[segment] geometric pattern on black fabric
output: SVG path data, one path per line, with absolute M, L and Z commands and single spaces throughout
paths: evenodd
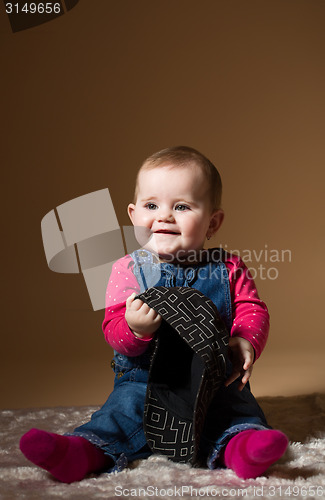
M 188 287 L 154 287 L 137 296 L 161 315 L 164 320 L 156 335 L 156 344 L 151 363 L 146 397 L 144 417 L 144 429 L 149 446 L 153 452 L 165 454 L 174 461 L 197 463 L 200 439 L 209 405 L 216 392 L 224 381 L 228 346 L 229 334 L 213 302 L 198 290 Z M 168 372 L 171 368 L 167 360 L 162 360 L 158 355 L 162 345 L 166 329 L 174 335 L 178 335 L 201 360 L 201 371 L 196 367 L 193 373 L 189 369 L 188 377 L 191 381 L 196 379 L 198 386 L 195 396 L 195 402 L 191 404 L 191 414 L 189 419 L 188 409 L 183 410 L 170 404 L 171 396 L 175 405 L 175 396 L 172 389 L 161 384 L 165 372 L 168 380 Z M 157 384 L 157 372 L 161 373 Z M 178 342 L 178 347 L 181 351 L 182 347 Z M 174 349 L 172 344 L 169 349 Z
M 189 420 L 181 419 L 170 411 L 166 411 L 159 401 L 159 397 L 155 396 L 155 389 L 149 386 L 147 394 L 144 416 L 146 423 L 146 436 L 149 447 L 156 453 L 167 455 L 171 460 L 179 462 L 187 462 L 191 460 L 194 451 L 193 432 L 192 433 L 193 422 Z

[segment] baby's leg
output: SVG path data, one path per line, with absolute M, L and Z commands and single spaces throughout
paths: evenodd
M 69 483 L 83 479 L 88 473 L 95 472 L 112 467 L 123 453 L 130 461 L 150 455 L 150 449 L 144 450 L 146 443 L 143 427 L 144 402 L 146 391 L 146 386 L 145 382 L 125 381 L 125 377 L 121 377 L 117 385 L 109 396 L 102 408 L 93 414 L 90 421 L 74 430 L 74 435 L 63 436 L 36 429 L 32 429 L 21 438 L 20 447 L 25 456 L 35 464 L 47 470 L 55 477 L 63 482 Z M 101 444 L 109 456 L 105 455 L 104 451 L 90 442 L 93 438 Z M 135 375 L 138 379 L 145 378 L 146 374 L 142 374 L 142 370 L 136 370 Z
M 288 445 L 288 437 L 280 431 L 276 430 L 259 430 L 251 429 L 239 433 L 230 439 L 224 451 L 224 462 L 227 467 L 233 470 L 240 477 L 245 479 L 254 478 L 261 475 L 274 463 L 283 455 Z
M 229 386 L 220 388 L 210 408 L 205 431 L 208 442 L 214 442 L 212 450 L 208 451 L 208 457 L 207 461 L 208 467 L 212 469 L 217 468 L 221 458 L 224 464 L 236 472 L 238 476 L 245 478 L 253 478 L 262 474 L 285 453 L 288 443 L 288 438 L 280 431 L 271 429 L 260 406 L 250 391 L 248 383 L 242 391 L 238 391 L 238 379 Z
M 51 473 L 54 477 L 65 483 L 69 483 L 83 479 L 86 475 L 92 472 L 97 472 L 113 465 L 113 460 L 109 457 L 105 455 L 103 451 L 82 437 L 74 436 L 63 436 L 36 429 L 31 429 L 20 439 L 20 448 L 27 459 Z

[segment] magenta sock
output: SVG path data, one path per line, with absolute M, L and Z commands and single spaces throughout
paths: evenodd
M 22 452 L 31 462 L 48 471 L 56 478 L 65 483 L 69 483 L 83 479 L 88 473 L 98 471 L 108 466 L 112 463 L 112 459 L 106 456 L 103 451 L 82 437 L 74 436 L 63 436 L 37 429 L 32 429 L 23 435 L 20 441 L 20 448 Z
M 224 456 L 224 460 L 226 467 L 230 468 L 240 477 L 246 479 L 251 478 L 255 478 L 261 475 L 275 462 L 283 455 L 288 445 L 288 439 L 286 435 L 280 431 L 276 430 L 259 430 L 252 429 L 241 432 L 233 437 L 228 443 L 225 449 Z

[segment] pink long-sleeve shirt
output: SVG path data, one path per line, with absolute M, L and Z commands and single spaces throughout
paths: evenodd
M 233 337 L 237 336 L 247 339 L 252 345 L 255 351 L 255 361 L 259 357 L 265 347 L 269 330 L 269 315 L 265 303 L 259 298 L 254 281 L 244 263 L 238 255 L 226 253 L 224 262 L 227 268 L 230 286 L 233 322 L 230 334 Z M 129 254 L 117 261 L 113 266 L 106 293 L 106 300 L 105 317 L 103 323 L 103 330 L 106 340 L 114 350 L 127 356 L 137 356 L 144 353 L 153 337 L 153 335 L 147 338 L 139 338 L 134 335 L 125 320 L 126 300 L 133 292 L 140 293 L 139 283 L 133 273 L 134 262 Z

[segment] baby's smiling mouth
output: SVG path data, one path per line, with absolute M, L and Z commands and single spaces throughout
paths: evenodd
M 154 234 L 160 234 L 175 235 L 179 235 L 180 233 L 178 232 L 165 229 L 161 229 L 161 230 L 154 231 Z

